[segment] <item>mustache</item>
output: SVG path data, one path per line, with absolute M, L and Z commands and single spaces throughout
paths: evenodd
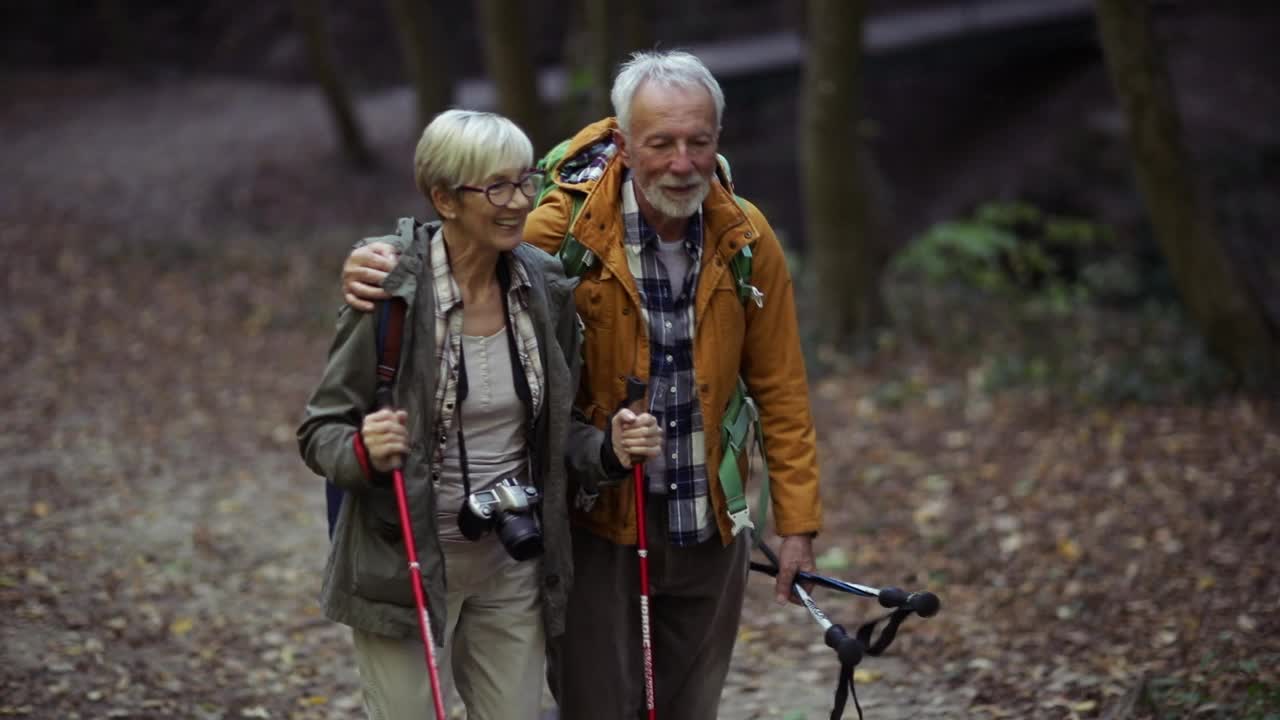
M 661 188 L 682 187 L 692 185 L 699 189 L 709 185 L 708 180 L 700 175 L 695 173 L 688 176 L 683 177 L 668 173 L 656 179 L 654 184 Z

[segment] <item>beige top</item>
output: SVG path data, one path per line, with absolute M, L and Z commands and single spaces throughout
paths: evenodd
M 488 337 L 463 335 L 462 342 L 468 385 L 468 395 L 459 408 L 467 453 L 468 471 L 472 492 L 484 489 L 503 478 L 514 477 L 528 481 L 528 449 L 526 445 L 527 409 L 515 391 L 506 326 Z M 437 485 L 438 533 L 441 541 L 468 542 L 457 527 L 457 515 L 463 501 L 463 478 L 455 424 L 446 444 Z

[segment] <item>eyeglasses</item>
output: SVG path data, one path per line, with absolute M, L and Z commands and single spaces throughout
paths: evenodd
M 461 185 L 456 189 L 483 193 L 492 205 L 505 208 L 511 200 L 517 187 L 527 199 L 533 199 L 541 190 L 545 181 L 545 174 L 540 171 L 533 171 L 524 175 L 517 181 L 500 181 L 482 188 L 468 185 Z

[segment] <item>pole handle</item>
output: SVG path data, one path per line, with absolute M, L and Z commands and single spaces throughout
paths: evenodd
M 908 592 L 896 587 L 890 587 L 880 591 L 878 597 L 881 606 L 887 608 L 904 608 L 926 618 L 934 615 L 940 610 L 940 601 L 936 595 L 930 592 Z
M 639 378 L 634 376 L 629 376 L 626 380 L 625 398 L 623 406 L 630 408 L 638 402 L 642 401 L 647 391 L 647 383 Z

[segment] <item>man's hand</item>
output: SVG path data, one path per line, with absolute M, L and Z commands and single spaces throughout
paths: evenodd
M 398 255 L 393 246 L 387 243 L 373 243 L 354 250 L 344 263 L 342 271 L 342 282 L 344 301 L 354 309 L 363 312 L 371 312 L 374 308 L 374 302 L 390 298 L 388 294 L 380 285 L 387 275 L 397 265 Z
M 662 433 L 654 416 L 646 412 L 637 415 L 634 411 L 625 408 L 620 410 L 611 419 L 611 427 L 610 432 L 613 452 L 615 456 L 624 467 L 631 468 L 637 459 L 641 461 L 654 457 L 661 451 Z
M 360 432 L 371 463 L 377 471 L 384 473 L 401 467 L 403 459 L 409 448 L 406 411 L 401 410 L 383 409 L 365 416 Z
M 779 549 L 779 569 L 775 586 L 776 600 L 778 604 L 785 604 L 789 600 L 794 604 L 802 604 L 791 594 L 791 586 L 798 571 L 813 572 L 816 568 L 812 545 L 812 537 L 808 534 L 784 536 Z M 810 582 L 800 582 L 801 586 L 808 592 L 814 585 Z

